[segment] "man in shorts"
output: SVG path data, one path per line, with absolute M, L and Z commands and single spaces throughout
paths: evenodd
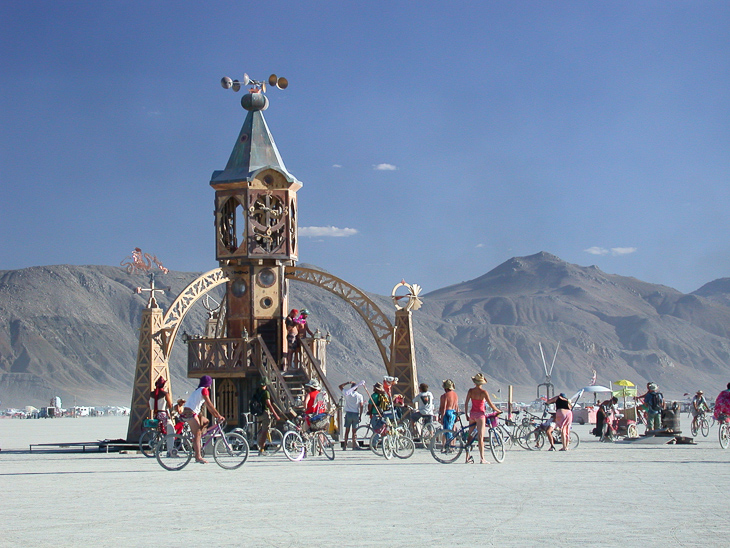
M 355 450 L 361 449 L 357 443 L 356 436 L 356 431 L 361 419 L 363 411 L 364 399 L 362 395 L 356 389 L 356 383 L 349 381 L 338 386 L 342 393 L 344 402 L 343 406 L 345 415 L 344 420 L 345 431 L 344 440 L 341 444 L 342 450 L 346 450 L 350 430 L 352 430 L 352 445 Z
M 272 417 L 277 421 L 280 419 L 271 402 L 271 397 L 268 391 L 267 385 L 268 383 L 267 379 L 263 378 L 259 381 L 259 385 L 252 397 L 261 403 L 262 413 L 256 416 L 260 425 L 260 430 L 257 439 L 257 443 L 260 455 L 264 453 L 264 449 L 272 422 Z

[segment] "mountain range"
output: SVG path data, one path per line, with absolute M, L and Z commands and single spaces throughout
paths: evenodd
M 688 295 L 667 287 L 564 262 L 556 256 L 543 252 L 530 256 L 513 258 L 480 277 L 422 295 L 423 307 L 412 313 L 419 380 L 440 393 L 441 379 L 453 378 L 460 392 L 471 386 L 469 378 L 480 370 L 490 379 L 489 390 L 505 400 L 507 385 L 513 385 L 517 399 L 535 399 L 537 384 L 545 380 L 541 343 L 548 367 L 558 349 L 551 378 L 556 390 L 572 394 L 589 383 L 595 369 L 599 385 L 627 378 L 641 387 L 649 380 L 657 382 L 667 397 L 680 398 L 702 387 L 712 398 L 730 379 L 730 278 L 715 280 Z M 52 396 L 61 395 L 64 405 L 129 405 L 136 357 L 140 313 L 146 303 L 146 297 L 135 294 L 135 287 L 149 285 L 145 276 L 131 276 L 120 267 L 59 265 L 0 271 L 0 406 L 47 405 Z M 321 288 L 291 281 L 290 305 L 310 310 L 310 326 L 333 337 L 328 349 L 328 376 L 337 384 L 346 380 L 375 381 L 384 374 L 384 366 L 368 328 L 349 304 Z M 186 376 L 186 348 L 178 339 L 170 360 L 175 398 L 196 386 Z M 171 287 L 157 301 L 164 310 L 198 273 L 172 272 L 157 278 L 157 285 Z M 207 311 L 200 303 L 187 315 L 180 332 L 202 333 Z M 391 317 L 394 309 L 389 296 L 369 295 Z

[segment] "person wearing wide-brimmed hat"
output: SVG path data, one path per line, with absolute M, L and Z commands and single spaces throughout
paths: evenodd
M 702 390 L 698 390 L 693 398 L 691 402 L 690 409 L 693 418 L 692 421 L 692 429 L 695 433 L 699 428 L 698 417 L 704 413 L 710 411 L 709 406 L 705 398 Z
M 467 393 L 465 401 L 465 412 L 469 411 L 469 422 L 476 424 L 477 439 L 480 458 L 480 463 L 487 463 L 484 457 L 484 434 L 486 423 L 486 404 L 497 413 L 502 413 L 493 403 L 489 394 L 482 386 L 488 382 L 481 372 L 471 378 L 475 385 Z M 467 411 L 470 401 L 472 404 L 471 410 Z M 469 458 L 467 453 L 467 460 Z
M 368 402 L 367 413 L 370 417 L 371 428 L 375 431 L 383 424 L 382 415 L 390 408 L 390 402 L 388 398 L 383 385 L 380 381 L 374 384 L 372 394 L 370 394 Z
M 321 390 L 321 385 L 317 379 L 312 379 L 303 386 L 307 393 L 304 400 L 304 414 L 307 426 L 309 425 L 313 416 L 323 413 L 327 411 L 324 399 L 324 395 Z
M 447 379 L 442 382 L 442 386 L 445 392 L 440 396 L 439 418 L 444 429 L 449 430 L 453 429 L 459 410 L 459 405 L 458 396 L 455 390 L 455 385 L 452 379 Z

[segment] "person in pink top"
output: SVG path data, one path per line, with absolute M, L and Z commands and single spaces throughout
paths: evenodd
M 488 382 L 481 372 L 471 378 L 475 385 L 467 393 L 465 403 L 465 411 L 469 410 L 469 403 L 472 403 L 471 411 L 469 411 L 469 423 L 476 423 L 476 430 L 480 459 L 480 463 L 484 464 L 487 463 L 484 456 L 484 434 L 486 423 L 486 404 L 497 413 L 502 412 L 493 404 L 489 394 L 482 386 Z M 469 462 L 469 456 L 467 452 L 467 462 Z

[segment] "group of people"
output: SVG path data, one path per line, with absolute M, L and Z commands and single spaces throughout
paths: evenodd
M 289 314 L 285 317 L 285 326 L 287 334 L 286 362 L 285 367 L 294 368 L 296 351 L 301 347 L 301 338 L 308 336 L 314 336 L 308 325 L 307 320 L 309 312 L 306 308 L 300 311 L 296 309 L 292 309 Z

